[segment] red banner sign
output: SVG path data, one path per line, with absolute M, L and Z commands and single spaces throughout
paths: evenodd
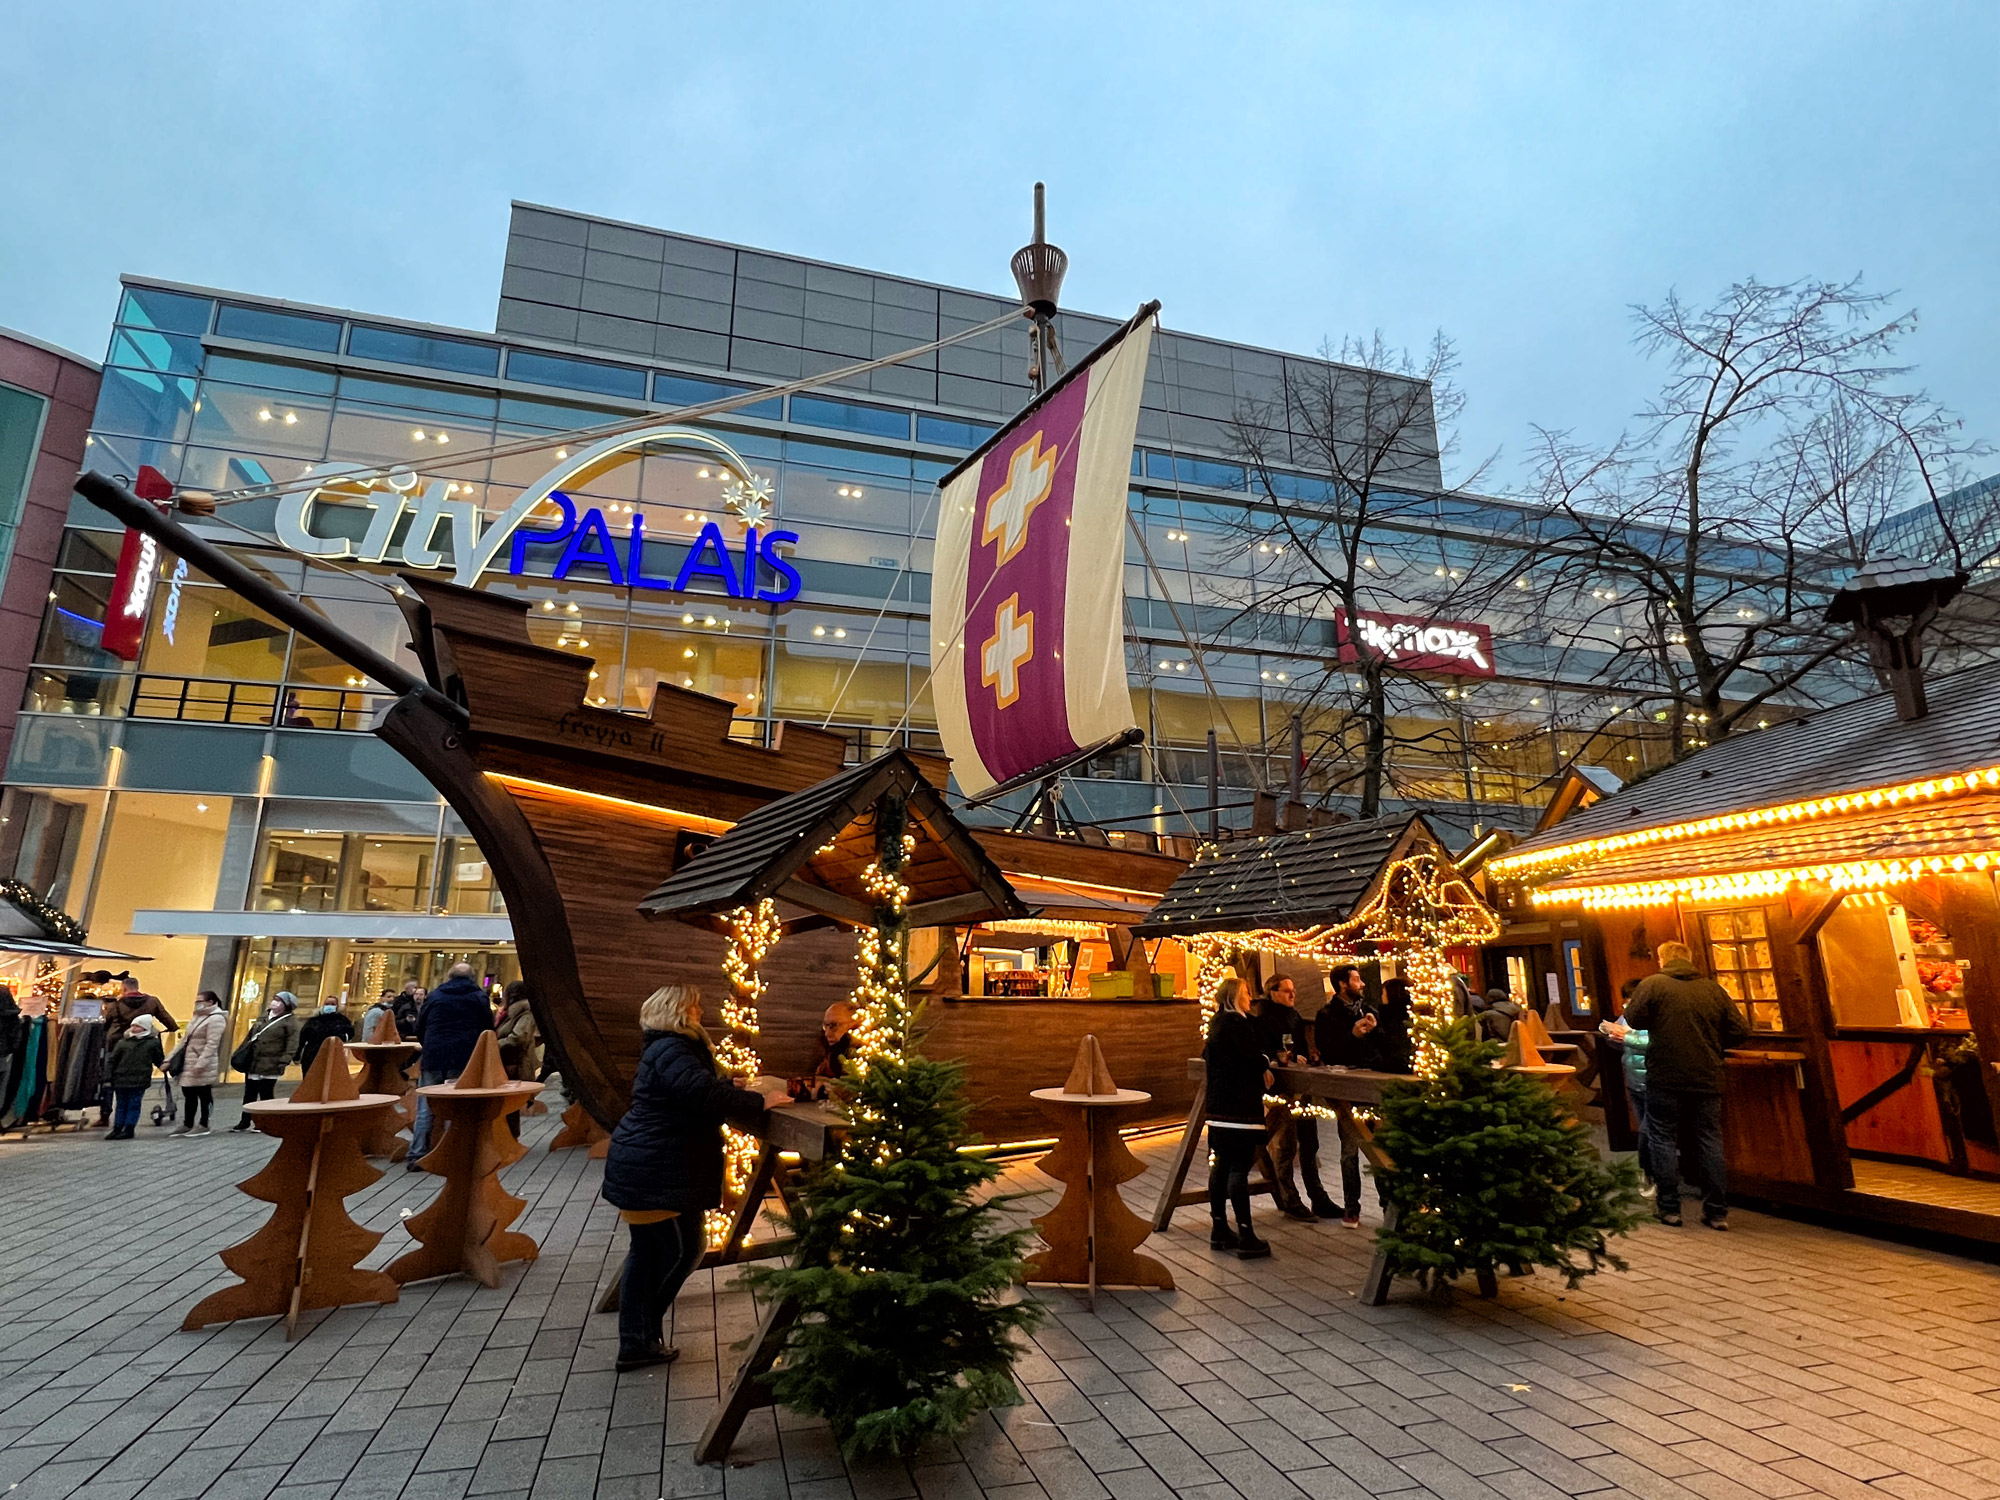
M 1494 677 L 1491 628 L 1483 624 L 1430 619 L 1373 612 L 1357 612 L 1359 645 L 1381 656 L 1398 670 L 1463 676 Z M 1360 652 L 1344 617 L 1337 617 L 1340 660 L 1347 664 L 1359 660 Z
M 144 640 L 152 597 L 159 575 L 160 546 L 153 538 L 128 528 L 124 535 L 101 640 L 102 648 L 125 661 L 137 661 Z M 145 465 L 139 471 L 134 491 L 140 498 L 157 502 L 171 500 L 173 489 L 157 469 Z

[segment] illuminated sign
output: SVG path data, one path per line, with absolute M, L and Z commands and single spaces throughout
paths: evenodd
M 128 528 L 124 534 L 101 639 L 102 649 L 124 660 L 137 661 L 142 646 L 153 593 L 158 582 L 160 547 L 153 537 Z M 139 498 L 158 504 L 172 498 L 173 488 L 153 466 L 141 466 L 134 487 Z M 177 606 L 179 574 L 173 601 Z
M 574 454 L 526 487 L 508 509 L 481 530 L 479 508 L 457 482 L 421 478 L 406 467 L 384 472 L 348 462 L 320 467 L 315 488 L 284 495 L 275 516 L 275 530 L 281 545 L 305 555 L 428 569 L 447 567 L 438 533 L 447 534 L 455 584 L 470 587 L 505 553 L 507 572 L 520 574 L 529 545 L 564 545 L 552 575 L 559 580 L 580 564 L 599 567 L 618 585 L 681 592 L 700 577 L 720 582 L 732 597 L 778 603 L 798 597 L 801 579 L 780 548 L 798 543 L 797 532 L 759 530 L 770 509 L 771 490 L 728 443 L 708 432 L 663 424 L 605 438 Z M 672 579 L 644 573 L 644 516 L 632 515 L 621 549 L 602 510 L 593 506 L 580 516 L 566 491 L 635 459 L 646 445 L 663 443 L 706 449 L 718 455 L 731 480 L 721 495 L 745 529 L 739 548 L 732 549 L 716 522 L 705 523 Z M 320 534 L 311 529 L 316 507 L 324 502 L 364 507 L 373 513 L 360 540 Z M 554 529 L 523 526 L 545 503 L 555 505 L 563 518 Z M 389 557 L 401 527 L 400 559 Z
M 1474 622 L 1451 622 L 1373 612 L 1357 612 L 1354 623 L 1360 646 L 1404 671 L 1487 677 L 1495 675 L 1490 627 Z M 1360 654 L 1344 616 L 1336 618 L 1340 660 L 1351 665 Z

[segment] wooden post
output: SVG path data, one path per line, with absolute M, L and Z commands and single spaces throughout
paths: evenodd
M 498 1170 L 521 1159 L 528 1151 L 507 1129 L 506 1120 L 540 1090 L 540 1084 L 507 1080 L 493 1032 L 482 1033 L 467 1066 L 455 1081 L 418 1090 L 442 1125 L 443 1135 L 421 1161 L 424 1171 L 444 1177 L 444 1188 L 430 1207 L 404 1223 L 419 1245 L 390 1263 L 386 1273 L 400 1284 L 463 1272 L 489 1287 L 499 1287 L 501 1263 L 537 1259 L 538 1247 L 530 1237 L 507 1229 L 527 1204 L 503 1190 L 498 1179 Z
M 275 1205 L 272 1216 L 251 1238 L 221 1252 L 223 1263 L 243 1280 L 209 1296 L 189 1311 L 182 1326 L 192 1331 L 211 1323 L 263 1316 L 283 1317 L 289 1341 L 303 1311 L 362 1302 L 398 1301 L 398 1283 L 383 1273 L 358 1269 L 358 1262 L 378 1245 L 382 1233 L 362 1229 L 346 1215 L 343 1199 L 383 1175 L 363 1159 L 361 1141 L 396 1101 L 388 1095 L 361 1094 L 348 1067 L 342 1042 L 332 1037 L 322 1047 L 304 1081 L 288 1101 L 256 1101 L 243 1107 L 261 1130 L 281 1140 L 280 1149 L 261 1171 L 238 1186 L 247 1194 Z

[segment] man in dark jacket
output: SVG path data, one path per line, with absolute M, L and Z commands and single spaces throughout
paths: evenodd
M 1367 1071 L 1387 1071 L 1381 1052 L 1381 1012 L 1367 997 L 1364 973 L 1358 965 L 1347 964 L 1332 971 L 1333 995 L 1315 1018 L 1316 1041 L 1322 1065 Z M 1340 1217 L 1345 1227 L 1358 1229 L 1361 1224 L 1360 1133 L 1343 1116 L 1339 1123 L 1340 1153 L 1343 1199 Z
M 127 974 L 121 981 L 121 994 L 103 1003 L 101 1015 L 104 1023 L 103 1042 L 107 1055 L 125 1035 L 132 1022 L 141 1015 L 151 1017 L 165 1031 L 179 1031 L 178 1024 L 157 998 L 143 991 L 137 979 Z M 113 1092 L 107 1083 L 99 1099 L 99 1126 L 109 1123 Z
M 493 1030 L 494 1014 L 485 990 L 475 981 L 470 964 L 460 963 L 451 968 L 445 981 L 426 996 L 418 1020 L 417 1037 L 423 1048 L 419 1058 L 421 1084 L 441 1084 L 457 1077 L 469 1061 L 481 1033 Z M 408 1170 L 418 1170 L 420 1159 L 430 1148 L 431 1116 L 427 1100 L 420 1097 L 408 1158 Z
M 1300 1160 L 1311 1117 L 1295 1118 L 1288 1103 L 1268 1104 L 1265 1121 L 1269 1136 L 1259 1158 L 1273 1187 L 1274 1201 L 1280 1212 L 1293 1220 L 1312 1220 L 1320 1203 L 1331 1204 L 1318 1184 L 1316 1129 L 1311 1132 L 1311 1152 L 1306 1158 L 1306 1180 L 1315 1205 L 1309 1209 L 1301 1198 L 1293 1174 L 1294 1164 Z M 1264 994 L 1253 1003 L 1251 1018 L 1258 1028 L 1265 1054 L 1277 1063 L 1309 1062 L 1314 1054 L 1309 1025 L 1296 1009 L 1296 985 L 1289 976 L 1275 975 L 1266 982 Z
M 1751 1033 L 1739 1007 L 1716 982 L 1697 973 L 1687 944 L 1667 940 L 1657 947 L 1661 971 L 1640 982 L 1622 1016 L 1628 1026 L 1647 1032 L 1646 1123 L 1657 1191 L 1656 1213 L 1661 1222 L 1674 1226 L 1682 1224 L 1679 1137 L 1683 1118 L 1691 1120 L 1697 1135 L 1698 1164 L 1703 1186 L 1703 1223 L 1714 1229 L 1727 1229 L 1726 1164 L 1722 1132 L 1722 1101 L 1726 1051 L 1747 1041 Z
M 353 1024 L 341 1009 L 337 1000 L 329 1000 L 314 1014 L 303 1022 L 300 1028 L 298 1061 L 302 1071 L 309 1071 L 318 1052 L 327 1039 L 337 1037 L 344 1043 L 354 1040 L 355 1032 Z

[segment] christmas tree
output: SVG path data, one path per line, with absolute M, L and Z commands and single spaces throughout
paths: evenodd
M 877 807 L 877 859 L 864 877 L 875 903 L 876 925 L 862 932 L 855 1046 L 837 1104 L 848 1126 L 842 1149 L 809 1179 L 791 1224 L 799 1243 L 793 1266 L 746 1271 L 744 1279 L 759 1296 L 794 1299 L 799 1311 L 771 1379 L 775 1398 L 792 1409 L 823 1415 L 849 1458 L 910 1454 L 929 1436 L 954 1432 L 982 1408 L 1020 1400 L 1011 1372 L 1019 1334 L 1033 1326 L 1042 1311 L 1033 1303 L 1003 1300 L 1020 1275 L 1026 1231 L 1001 1228 L 999 1201 L 975 1196 L 999 1174 L 996 1165 L 958 1149 L 973 1142 L 959 1065 L 923 1058 L 915 1040 L 918 1012 L 906 992 L 907 898 L 899 873 L 914 845 L 903 829 L 901 803 L 886 798 Z
M 1623 1271 L 1627 1264 L 1610 1250 L 1609 1239 L 1629 1231 L 1641 1218 L 1637 1167 L 1629 1160 L 1607 1165 L 1599 1159 L 1588 1132 L 1541 1078 L 1493 1066 L 1503 1048 L 1479 1037 L 1474 1021 L 1464 1018 L 1435 1032 L 1444 1057 L 1437 1076 L 1385 1091 L 1378 1141 L 1395 1168 L 1378 1177 L 1397 1220 L 1376 1236 L 1393 1275 L 1412 1276 L 1436 1291 L 1470 1270 L 1489 1291 L 1499 1268 L 1518 1275 L 1543 1265 L 1560 1271 L 1571 1288 L 1606 1264 Z

